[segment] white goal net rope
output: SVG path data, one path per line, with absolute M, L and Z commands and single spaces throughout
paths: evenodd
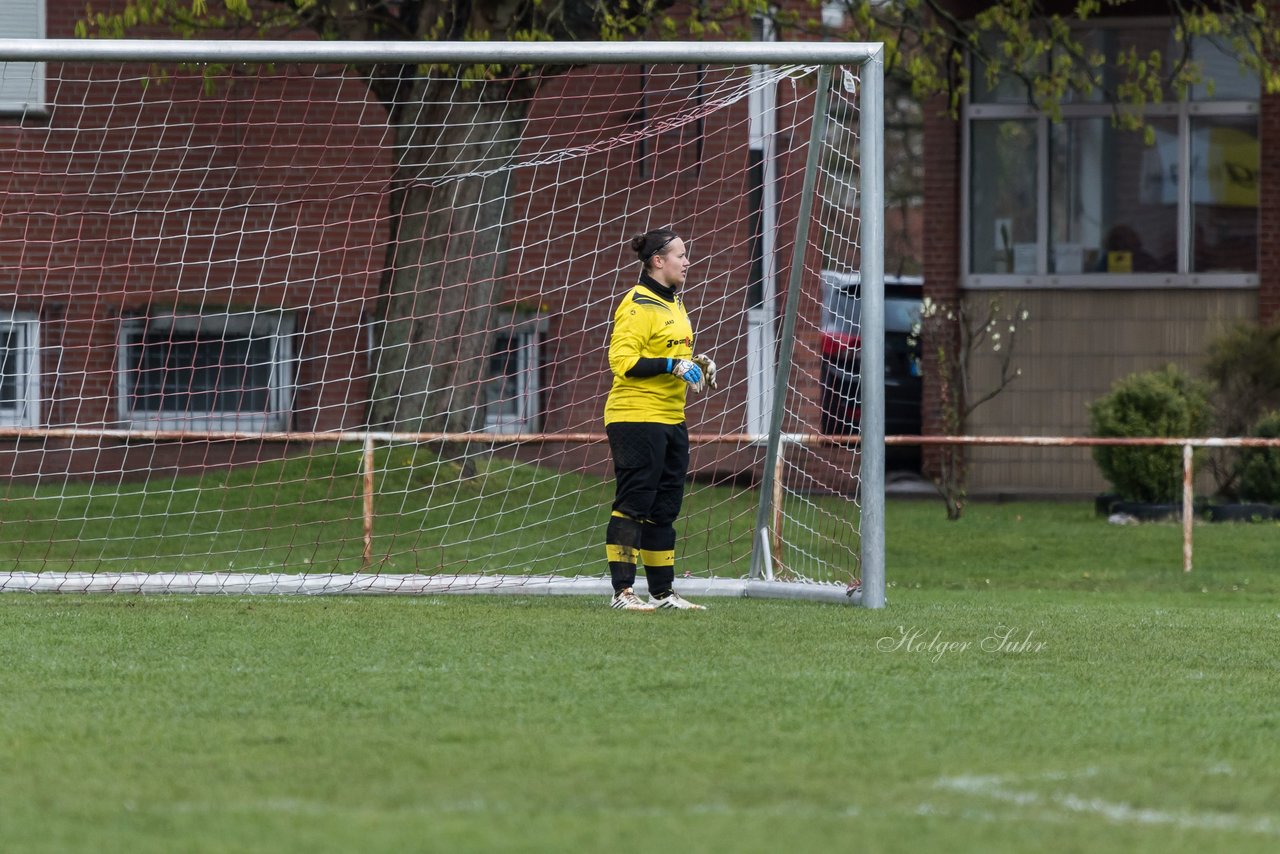
M 718 390 L 688 399 L 693 461 L 678 529 L 677 585 L 747 578 L 757 549 L 767 554 L 762 580 L 845 590 L 859 577 L 859 457 L 849 429 L 831 430 L 832 408 L 847 421 L 857 409 L 857 388 L 832 395 L 823 346 L 857 337 L 856 317 L 824 315 L 823 272 L 858 270 L 858 69 L 835 73 L 815 179 L 804 180 L 818 77 L 813 67 L 621 66 L 406 85 L 369 68 L 290 64 L 207 67 L 51 61 L 40 66 L 26 106 L 0 128 L 0 393 L 0 590 L 436 591 L 607 588 L 604 534 L 614 487 L 601 410 L 611 381 L 606 354 L 613 308 L 640 271 L 628 238 L 651 228 L 670 227 L 686 238 L 694 262 L 683 294 L 701 351 L 719 363 Z M 778 372 L 781 321 L 796 252 L 802 265 L 791 357 Z M 18 90 L 34 64 L 0 63 L 5 92 Z M 772 417 L 777 378 L 786 384 L 781 417 Z M 814 194 L 811 221 L 800 220 L 803 194 Z M 777 459 L 765 458 L 770 429 L 779 437 Z

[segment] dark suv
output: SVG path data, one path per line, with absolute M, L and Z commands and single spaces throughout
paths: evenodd
M 830 435 L 856 434 L 859 430 L 861 394 L 859 388 L 860 356 L 860 305 L 858 297 L 859 274 L 824 271 L 821 275 L 823 306 L 821 323 L 822 387 L 821 432 Z M 911 341 L 913 328 L 920 320 L 923 281 L 920 277 L 886 276 L 884 284 L 885 323 L 885 431 L 887 435 L 920 435 L 922 427 L 921 411 L 922 391 L 919 344 Z

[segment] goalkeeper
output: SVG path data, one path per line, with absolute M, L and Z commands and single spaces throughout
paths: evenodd
M 679 293 L 691 264 L 684 241 L 670 229 L 658 229 L 633 237 L 630 243 L 642 265 L 639 281 L 621 300 L 615 312 L 608 355 L 613 381 L 603 413 L 614 466 L 617 490 L 606 534 L 606 550 L 614 592 L 611 607 L 645 612 L 660 609 L 705 610 L 673 591 L 676 534 L 673 525 L 680 511 L 689 463 L 689 442 L 684 410 L 687 392 L 715 388 L 715 364 L 708 356 L 694 356 L 692 327 Z M 651 596 L 647 603 L 633 592 L 638 562 L 643 562 Z

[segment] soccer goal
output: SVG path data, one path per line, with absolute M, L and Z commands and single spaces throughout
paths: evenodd
M 0 125 L 0 343 L 3 366 L 0 400 L 0 590 L 270 593 L 608 593 L 604 538 L 614 483 L 601 409 L 611 381 L 606 353 L 613 308 L 639 274 L 630 236 L 669 226 L 686 238 L 694 262 L 682 294 L 701 351 L 718 361 L 718 389 L 688 400 L 692 460 L 676 546 L 677 589 L 688 595 L 777 596 L 884 605 L 881 46 L 825 43 L 434 43 L 0 40 L 0 85 L 7 115 Z M 859 354 L 853 371 L 832 377 L 832 341 Z M 835 280 L 855 283 L 838 298 L 824 290 Z

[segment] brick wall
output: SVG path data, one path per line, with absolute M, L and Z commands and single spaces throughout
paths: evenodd
M 114 427 L 122 421 L 117 365 L 120 324 L 129 316 L 169 312 L 282 309 L 294 317 L 295 391 L 290 428 L 304 430 L 354 428 L 363 422 L 366 395 L 363 317 L 377 286 L 385 245 L 385 115 L 360 80 L 299 68 L 258 79 L 242 74 L 208 92 L 199 76 L 178 71 L 166 80 L 154 79 L 146 65 L 115 66 L 50 62 L 46 68 L 48 116 L 0 116 L 0 160 L 4 162 L 0 201 L 0 307 L 41 318 L 42 425 Z M 10 441 L 0 455 L 0 474 L 128 477 L 175 468 L 229 464 L 283 454 L 286 446 L 248 443 L 173 443 L 146 447 L 111 441 Z M 49 2 L 48 37 L 70 38 L 84 5 Z
M 926 225 L 922 236 L 925 297 L 941 304 L 953 304 L 959 297 L 961 219 L 960 215 L 961 163 L 960 124 L 949 115 L 946 96 L 936 96 L 924 105 L 924 145 L 925 159 L 924 202 Z M 941 413 L 942 388 L 934 354 L 941 342 L 927 341 L 923 344 L 924 373 L 922 411 L 923 433 L 928 434 L 945 434 Z M 938 448 L 924 447 L 922 456 L 925 474 L 936 472 Z
M 1280 95 L 1263 95 L 1261 104 L 1259 121 L 1261 161 L 1260 184 L 1259 284 L 1258 297 L 1258 319 L 1266 324 L 1280 321 L 1280 161 L 1275 154 L 1280 148 Z
M 341 77 L 315 77 L 304 72 L 256 84 L 252 102 L 234 84 L 219 96 L 201 96 L 202 81 L 186 76 L 144 86 L 145 70 L 132 68 L 136 78 L 119 84 L 90 84 L 116 72 L 106 67 L 49 65 L 53 106 L 47 120 L 0 124 L 0 150 L 17 153 L 0 204 L 0 250 L 9 261 L 3 286 L 16 310 L 39 312 L 46 349 L 44 369 L 47 425 L 107 426 L 120 421 L 114 380 L 120 319 L 134 313 L 201 310 L 280 309 L 297 313 L 299 361 L 297 418 L 308 429 L 331 429 L 359 423 L 362 390 L 347 387 L 363 370 L 359 328 L 364 305 L 375 291 L 385 237 L 381 225 L 386 168 L 381 150 L 382 128 L 362 123 L 364 85 Z M 314 136 L 308 128 L 355 127 L 345 149 Z M 373 163 L 351 163 L 352 150 L 378 153 Z
M 179 73 L 163 83 L 149 81 L 145 66 L 125 69 L 134 79 L 117 84 L 115 67 L 49 64 L 51 110 L 48 119 L 0 122 L 0 150 L 13 164 L 0 198 L 0 257 L 9 260 L 10 280 L 0 285 L 17 310 L 39 313 L 44 344 L 42 423 L 52 426 L 116 426 L 121 419 L 116 363 L 122 319 L 150 312 L 237 309 L 284 309 L 296 317 L 298 370 L 292 429 L 349 429 L 361 425 L 367 396 L 364 318 L 372 309 L 385 259 L 386 192 L 390 170 L 384 116 L 358 78 L 297 68 L 257 82 L 249 74 L 209 93 L 200 78 Z M 669 224 L 686 236 L 696 260 L 685 299 L 694 317 L 699 350 L 713 351 L 734 391 L 692 404 L 689 422 L 697 432 L 740 432 L 746 429 L 746 304 L 752 266 L 745 101 L 649 141 L 643 159 L 634 145 L 515 171 L 506 296 L 514 303 L 543 306 L 549 320 L 543 355 L 544 431 L 597 431 L 609 382 L 605 351 L 612 308 L 639 268 L 626 243 L 632 233 Z M 620 133 L 640 106 L 642 82 L 635 68 L 617 73 L 613 124 L 593 130 L 561 105 L 588 90 L 585 71 L 548 80 L 531 117 L 522 157 L 534 159 L 549 145 L 562 150 Z M 804 86 L 780 96 L 778 268 L 784 296 L 793 248 L 808 126 Z M 818 423 L 818 278 L 823 262 L 813 242 L 806 255 L 796 359 L 813 381 L 794 390 L 802 415 L 787 431 L 815 431 Z M 716 462 L 708 476 L 734 476 L 755 466 L 757 449 L 743 449 Z M 50 462 L 57 471 L 91 473 L 95 464 L 68 443 L 69 464 Z M 126 448 L 91 448 L 112 471 L 128 469 Z M 848 453 L 834 450 L 812 462 L 828 481 Z M 66 35 L 75 15 L 50 15 L 50 36 Z M 9 455 L 9 472 L 30 474 L 31 458 Z M 653 116 L 664 110 L 651 87 L 647 106 Z M 194 458 L 174 449 L 170 463 Z

